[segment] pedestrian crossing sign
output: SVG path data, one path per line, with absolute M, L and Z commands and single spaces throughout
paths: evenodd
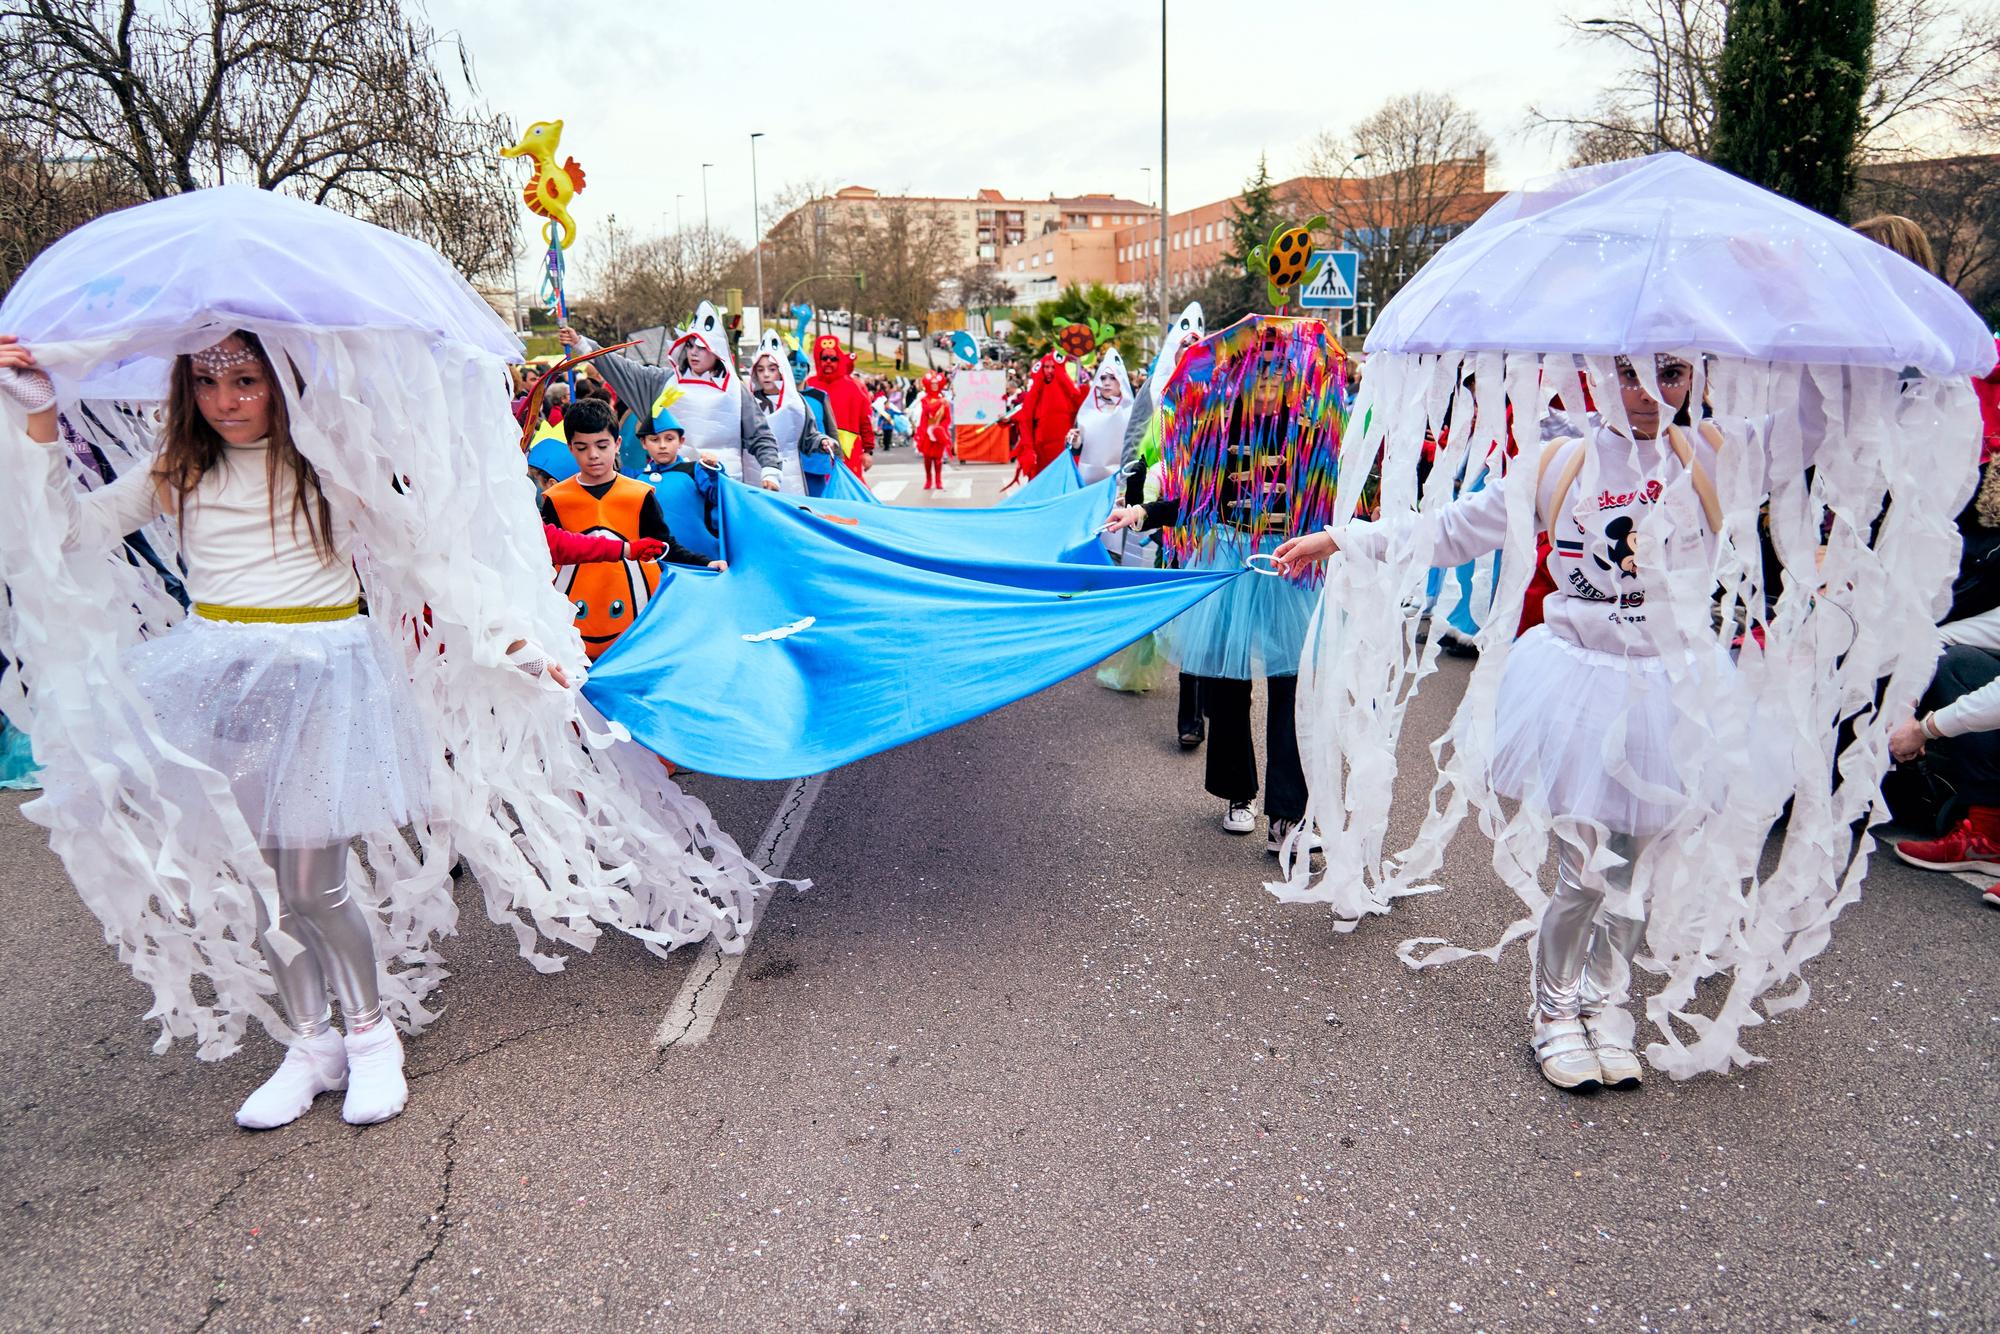
M 1356 304 L 1359 253 L 1351 250 L 1321 250 L 1314 253 L 1312 263 L 1317 265 L 1317 271 L 1311 280 L 1300 287 L 1297 300 L 1301 308 L 1353 309 Z

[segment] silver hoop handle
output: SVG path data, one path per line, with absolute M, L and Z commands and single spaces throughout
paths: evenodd
M 1268 553 L 1253 553 L 1245 557 L 1244 564 L 1251 572 L 1269 577 L 1284 577 L 1274 556 Z M 1269 562 L 1269 568 L 1259 565 L 1259 561 Z

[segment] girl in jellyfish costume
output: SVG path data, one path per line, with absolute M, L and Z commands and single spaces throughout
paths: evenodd
M 113 546 L 162 515 L 177 527 L 193 609 L 175 630 L 130 649 L 125 666 L 167 743 L 225 776 L 277 883 L 276 918 L 256 895 L 258 938 L 292 1033 L 278 1070 L 237 1109 L 238 1125 L 265 1130 L 297 1120 L 319 1094 L 344 1088 L 343 1119 L 365 1125 L 398 1115 L 407 1101 L 402 1046 L 381 1002 L 377 956 L 367 916 L 348 889 L 349 842 L 423 819 L 428 801 L 428 757 L 401 669 L 373 619 L 363 614 L 349 531 L 335 521 L 315 472 L 296 451 L 273 365 L 256 336 L 240 332 L 172 363 L 158 455 L 94 492 L 75 491 L 60 460 L 53 389 L 26 346 L 0 335 L 0 387 L 28 413 L 28 435 L 49 448 L 47 485 L 69 514 L 69 545 Z M 334 1027 L 328 989 L 339 1002 L 344 1033 Z
M 1675 539 L 1712 548 L 1720 522 L 1712 482 L 1722 430 L 1710 419 L 1695 430 L 1688 405 L 1694 375 L 1688 361 L 1662 355 L 1647 378 L 1625 357 L 1615 361 L 1625 428 L 1602 422 L 1590 435 L 1553 441 L 1540 456 L 1535 519 L 1550 536 L 1556 587 L 1545 602 L 1544 623 L 1524 634 L 1508 657 L 1495 708 L 1492 784 L 1502 797 L 1534 803 L 1555 815 L 1558 885 L 1537 926 L 1533 950 L 1534 1050 L 1543 1075 L 1558 1087 L 1637 1085 L 1643 1076 L 1625 1003 L 1633 954 L 1644 937 L 1644 900 L 1634 884 L 1642 853 L 1688 800 L 1672 752 L 1676 707 L 1647 621 L 1648 563 L 1639 521 L 1677 474 L 1688 476 L 1706 520 L 1700 530 Z M 1507 534 L 1504 490 L 1491 487 L 1400 522 L 1426 525 L 1432 568 L 1447 569 L 1500 550 Z M 1361 521 L 1292 539 L 1274 553 L 1281 568 L 1298 571 L 1339 551 L 1368 562 L 1387 558 L 1398 523 Z M 1579 495 L 1577 479 L 1594 456 L 1596 489 Z M 1606 769 L 1607 746 L 1622 752 L 1625 776 Z
M 1936 629 L 1959 551 L 1952 519 L 1970 488 L 1979 432 L 1967 375 L 1992 366 L 1992 339 L 1964 301 L 1930 274 L 1827 218 L 1682 154 L 1662 154 L 1536 180 L 1489 209 L 1385 306 L 1368 338 L 1369 367 L 1343 447 L 1340 516 L 1379 493 L 1380 522 L 1347 522 L 1287 543 L 1274 555 L 1293 570 L 1333 555 L 1301 671 L 1300 733 L 1310 792 L 1307 817 L 1326 839 L 1324 871 L 1267 886 L 1282 901 L 1328 904 L 1341 931 L 1409 896 L 1443 891 L 1447 848 L 1470 814 L 1492 843 L 1491 872 L 1526 909 L 1484 950 L 1420 936 L 1397 948 L 1412 969 L 1501 954 L 1510 941 L 1531 937 L 1533 1052 L 1544 1076 L 1559 1086 L 1637 1083 L 1645 1066 L 1676 1079 L 1758 1063 L 1744 1033 L 1810 1002 L 1809 965 L 1865 885 L 1890 731 L 1931 676 Z M 1494 604 L 1453 716 L 1428 747 L 1435 773 L 1414 840 L 1385 849 L 1409 704 L 1438 663 L 1413 610 L 1427 570 L 1502 551 Z M 1478 494 L 1452 496 L 1452 478 L 1558 399 L 1574 424 L 1514 458 Z M 1643 999 L 1652 1040 L 1637 1054 L 1627 1001 L 1634 963 L 1661 980 Z M 1421 438 L 1447 412 L 1464 422 L 1420 483 Z M 1546 568 L 1542 625 L 1517 633 L 1529 579 Z M 1554 840 L 1554 892 L 1541 878 Z

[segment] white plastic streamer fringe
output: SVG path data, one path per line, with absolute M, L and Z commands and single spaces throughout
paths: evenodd
M 1639 966 L 1662 979 L 1644 1005 L 1658 1038 L 1644 1049 L 1651 1064 L 1676 1079 L 1756 1062 L 1743 1031 L 1808 1001 L 1801 967 L 1826 948 L 1834 919 L 1858 898 L 1879 810 L 1888 725 L 1908 714 L 1929 679 L 1959 543 L 1953 518 L 1970 492 L 1978 441 L 1977 408 L 1967 383 L 1873 369 L 1705 358 L 1694 348 L 1681 353 L 1697 371 L 1691 402 L 1708 402 L 1721 447 L 1703 455 L 1722 520 L 1713 533 L 1692 475 L 1666 452 L 1643 484 L 1655 495 L 1629 537 L 1643 571 L 1643 614 L 1627 616 L 1620 650 L 1632 672 L 1657 671 L 1670 700 L 1671 783 L 1638 772 L 1647 743 L 1635 708 L 1607 720 L 1603 750 L 1580 758 L 1625 796 L 1671 812 L 1635 862 L 1633 898 L 1649 919 Z M 1569 409 L 1551 435 L 1593 437 L 1600 421 L 1583 415 L 1582 373 L 1596 386 L 1602 424 L 1627 431 L 1611 358 L 1484 353 L 1471 356 L 1372 356 L 1343 444 L 1342 478 L 1364 476 L 1379 452 L 1386 545 L 1377 560 L 1335 555 L 1300 674 L 1299 723 L 1310 793 L 1307 818 L 1327 839 L 1324 871 L 1314 879 L 1302 862 L 1271 890 L 1284 901 L 1327 903 L 1343 931 L 1403 896 L 1435 890 L 1445 848 L 1469 813 L 1493 843 L 1492 867 L 1525 908 L 1499 941 L 1479 949 L 1408 939 L 1398 953 L 1412 968 L 1486 956 L 1534 930 L 1546 901 L 1540 875 L 1554 836 L 1586 841 L 1605 828 L 1534 799 L 1503 800 L 1492 787 L 1496 708 L 1546 514 L 1539 422 L 1552 394 Z M 1478 635 L 1480 655 L 1450 726 L 1431 748 L 1437 771 L 1418 836 L 1391 856 L 1383 850 L 1405 706 L 1435 668 L 1435 647 L 1415 639 L 1440 513 L 1464 464 L 1503 450 L 1510 404 L 1517 453 L 1487 485 L 1504 490 L 1506 523 L 1493 605 Z M 1565 496 L 1565 514 L 1604 486 L 1602 447 L 1590 446 Z M 1454 428 L 1418 495 L 1418 449 L 1450 404 Z M 1448 578 L 1433 623 L 1442 625 L 1458 589 Z M 1651 359 L 1634 359 L 1643 384 L 1658 397 Z M 1775 558 L 1767 570 L 1760 532 L 1766 526 Z M 1570 709 L 1604 709 L 1605 700 L 1573 700 Z M 1350 515 L 1360 488 L 1342 489 Z
M 541 972 L 564 966 L 542 940 L 588 951 L 606 926 L 632 934 L 656 953 L 713 937 L 725 950 L 739 950 L 771 881 L 651 757 L 584 707 L 577 693 L 554 690 L 505 660 L 510 644 L 525 638 L 580 679 L 584 662 L 568 603 L 556 592 L 497 357 L 410 333 L 311 331 L 255 326 L 280 369 L 297 446 L 317 469 L 338 523 L 350 525 L 370 613 L 402 656 L 435 752 L 428 823 L 366 838 L 351 865 L 353 891 L 370 911 L 383 968 L 383 999 L 404 1027 L 417 1031 L 434 1016 L 425 1004 L 445 974 L 436 942 L 457 927 L 449 869 L 461 858 L 476 876 L 490 920 L 512 928 L 523 956 Z M 284 1032 L 256 940 L 251 894 L 276 890 L 223 776 L 169 749 L 119 664 L 124 651 L 178 619 L 154 572 L 117 550 L 64 550 L 69 524 L 64 498 L 42 485 L 47 455 L 11 416 L 0 421 L 0 463 L 17 483 L 0 491 L 0 569 L 13 603 L 0 628 L 0 651 L 9 661 L 0 708 L 29 735 L 54 794 L 28 805 L 121 958 L 152 991 L 159 1050 L 190 1037 L 205 1060 L 234 1052 L 250 1019 Z M 146 465 L 150 423 L 142 408 L 64 402 L 65 414 L 123 469 Z M 37 346 L 43 364 L 74 371 L 106 355 L 105 347 Z M 161 521 L 147 535 L 171 562 L 173 526 Z M 211 342 L 227 330 L 187 329 L 185 347 Z

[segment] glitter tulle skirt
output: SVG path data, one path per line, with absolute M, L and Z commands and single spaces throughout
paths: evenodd
M 1504 797 L 1533 802 L 1554 815 L 1593 821 L 1614 832 L 1653 835 L 1678 818 L 1692 802 L 1712 810 L 1721 800 L 1713 777 L 1693 785 L 1684 770 L 1713 772 L 1713 765 L 1677 763 L 1675 744 L 1680 717 L 1665 666 L 1658 657 L 1616 654 L 1582 648 L 1540 625 L 1523 635 L 1508 655 L 1495 704 L 1495 734 L 1491 776 L 1495 790 Z M 1733 674 L 1725 658 L 1718 662 L 1719 684 L 1726 687 Z
M 1304 640 L 1318 597 L 1318 589 L 1286 579 L 1259 573 L 1245 573 L 1173 620 L 1159 632 L 1163 648 L 1181 671 L 1192 675 L 1244 680 L 1296 674 Z M 1220 531 L 1211 549 L 1184 564 L 1187 569 L 1242 571 L 1246 557 L 1255 552 L 1269 554 L 1283 541 L 1280 535 L 1269 535 L 1257 541 L 1231 528 Z
M 168 634 L 130 649 L 126 664 L 138 691 L 151 705 L 165 742 L 225 776 L 252 831 L 263 846 L 319 846 L 414 823 L 426 812 L 431 754 L 402 670 L 376 624 L 366 616 L 297 625 L 208 621 L 192 614 Z

